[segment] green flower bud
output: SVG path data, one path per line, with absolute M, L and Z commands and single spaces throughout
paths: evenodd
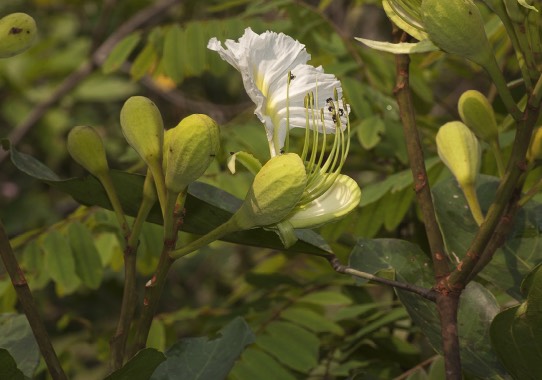
M 494 59 L 493 54 L 484 29 L 484 23 L 480 13 L 473 1 L 469 0 L 423 0 L 421 8 L 422 20 L 425 30 L 432 42 L 444 51 L 464 57 L 485 67 L 488 61 Z
M 475 134 L 478 137 L 484 141 L 489 142 L 497 139 L 498 135 L 498 129 L 493 109 L 487 98 L 481 93 L 475 90 L 468 90 L 461 95 L 458 102 L 458 110 L 462 120 Z
M 300 157 L 296 154 L 289 153 L 272 157 L 262 168 L 255 177 L 252 185 L 241 207 L 232 218 L 240 229 L 247 229 L 259 226 L 268 226 L 280 222 L 287 217 L 302 197 L 307 181 L 306 169 Z
M 34 19 L 30 16 L 24 13 L 12 13 L 0 19 L 0 58 L 7 58 L 21 53 L 26 50 L 31 46 L 37 35 L 37 28 Z
M 527 158 L 528 162 L 532 162 L 536 160 L 542 160 L 542 128 L 538 127 L 533 133 L 531 140 L 530 145 L 527 152 Z
M 169 130 L 166 134 L 164 146 L 165 178 L 166 188 L 170 191 L 177 193 L 181 192 L 192 182 L 202 176 L 218 152 L 220 145 L 220 130 L 216 122 L 205 114 L 194 114 L 185 118 L 174 128 Z
M 160 112 L 154 103 L 148 98 L 141 96 L 133 96 L 126 101 L 121 110 L 120 117 L 120 121 L 123 134 L 128 142 L 137 152 L 149 167 L 155 176 L 154 167 L 157 162 L 162 166 L 162 150 L 164 135 L 163 121 Z
M 72 158 L 92 174 L 97 177 L 100 177 L 109 170 L 104 146 L 100 136 L 93 127 L 87 126 L 76 126 L 69 132 L 67 142 L 67 148 Z
M 445 124 L 440 128 L 436 136 L 436 143 L 439 157 L 450 170 L 458 182 L 464 194 L 471 211 L 476 222 L 480 225 L 484 219 L 483 215 L 480 208 L 475 189 L 476 182 L 479 172 L 481 160 L 481 147 L 474 133 L 464 124 L 458 121 L 453 121 Z

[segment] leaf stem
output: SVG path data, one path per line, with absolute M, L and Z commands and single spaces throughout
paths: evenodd
M 384 278 L 376 276 L 367 272 L 363 272 L 342 264 L 335 255 L 328 255 L 326 258 L 336 272 L 376 282 L 396 288 L 417 294 L 428 300 L 435 302 L 437 295 L 433 289 L 429 289 L 410 284 Z
M 40 316 L 35 302 L 23 272 L 17 261 L 9 241 L 7 234 L 1 221 L 0 222 L 0 255 L 16 292 L 19 302 L 26 316 L 45 362 L 51 375 L 54 380 L 65 380 L 67 378 L 61 366 L 44 324 Z

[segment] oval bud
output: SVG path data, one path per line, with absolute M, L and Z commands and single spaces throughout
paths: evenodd
M 484 23 L 480 13 L 473 1 L 469 0 L 451 0 L 447 1 L 439 0 L 422 0 L 421 10 L 422 20 L 426 32 L 433 43 L 446 52 L 459 55 L 479 64 L 484 67 L 487 65 L 488 60 L 493 59 L 493 54 L 484 29 Z
M 202 176 L 218 152 L 220 145 L 220 131 L 216 122 L 205 114 L 194 114 L 185 118 L 174 128 L 167 131 L 164 145 L 165 179 L 166 188 L 171 191 L 178 193 L 185 189 L 189 184 Z
M 268 226 L 278 223 L 287 217 L 302 197 L 307 181 L 306 171 L 303 162 L 299 156 L 291 153 L 272 157 L 255 176 L 254 181 L 241 207 L 233 217 L 240 229 L 247 229 L 259 226 Z
M 128 143 L 132 146 L 150 168 L 153 170 L 158 162 L 161 167 L 162 161 L 162 149 L 164 138 L 164 134 L 163 121 L 160 112 L 154 103 L 148 98 L 141 96 L 133 96 L 126 101 L 121 110 L 120 117 L 120 122 L 123 134 Z
M 530 145 L 527 152 L 527 158 L 528 162 L 531 162 L 542 159 L 542 128 L 538 127 L 533 133 L 531 140 Z
M 458 102 L 458 110 L 462 120 L 475 134 L 478 137 L 484 141 L 488 142 L 497 139 L 498 135 L 498 129 L 493 109 L 487 98 L 481 93 L 475 90 L 468 90 L 461 95 Z
M 441 159 L 450 170 L 461 186 L 467 183 L 474 183 L 478 175 L 481 159 L 481 150 L 479 142 L 473 132 L 464 124 L 458 121 L 453 121 L 445 124 L 440 128 L 436 136 L 436 141 L 438 154 Z
M 35 21 L 32 17 L 24 13 L 12 13 L 0 19 L 0 58 L 7 58 L 21 53 L 26 50 L 31 46 L 37 35 L 37 29 Z
M 76 126 L 69 132 L 67 142 L 67 149 L 74 160 L 96 177 L 100 177 L 109 170 L 104 146 L 100 136 L 93 127 L 87 126 Z

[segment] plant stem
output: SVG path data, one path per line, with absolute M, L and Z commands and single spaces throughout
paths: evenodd
M 409 161 L 414 180 L 417 202 L 421 210 L 431 253 L 434 272 L 436 283 L 447 277 L 450 272 L 449 262 L 446 254 L 442 235 L 436 219 L 435 211 L 424 162 L 423 151 L 416 124 L 414 107 L 409 85 L 409 69 L 410 59 L 408 55 L 395 55 L 397 78 L 394 92 L 398 105 L 405 136 Z M 458 302 L 453 301 L 459 298 L 460 291 L 455 294 L 451 292 L 441 292 L 440 288 L 436 288 L 437 293 L 437 307 L 440 317 L 443 346 L 442 346 L 448 380 L 461 379 L 461 363 L 459 349 L 459 340 L 457 332 L 457 312 Z M 400 39 L 403 43 L 406 39 L 406 33 L 402 33 Z
M 399 108 L 400 116 L 404 131 L 410 165 L 414 182 L 414 189 L 416 193 L 417 202 L 421 210 L 431 251 L 434 271 L 437 279 L 444 277 L 449 274 L 450 270 L 447 255 L 446 257 L 443 239 L 437 222 L 431 193 L 424 161 L 423 150 L 416 124 L 414 106 L 412 100 L 409 84 L 409 69 L 410 59 L 408 55 L 396 55 L 396 62 L 397 80 L 394 92 Z
M 417 294 L 433 302 L 436 302 L 436 293 L 434 290 L 425 288 L 410 284 L 384 278 L 376 276 L 372 274 L 360 271 L 345 265 L 341 264 L 337 257 L 334 255 L 330 255 L 325 257 L 330 263 L 334 270 L 339 273 L 346 274 L 356 277 L 376 282 L 396 288 Z
M 37 307 L 23 272 L 17 261 L 9 241 L 7 234 L 1 221 L 0 222 L 0 252 L 5 268 L 9 275 L 21 306 L 31 328 L 49 371 L 54 380 L 63 380 L 67 378 L 61 366 L 43 322 L 38 312 Z
M 505 168 L 504 161 L 498 139 L 493 139 L 489 144 L 496 161 L 498 173 L 500 178 L 504 177 Z
M 138 324 L 134 342 L 130 355 L 134 355 L 139 350 L 145 347 L 146 343 L 153 319 L 157 309 L 167 278 L 168 273 L 175 259 L 170 255 L 175 246 L 178 229 L 176 222 L 178 213 L 183 211 L 187 193 L 186 189 L 179 194 L 167 190 L 165 205 L 164 226 L 164 239 L 162 251 L 158 265 L 154 275 L 146 284 L 142 311 L 140 319 Z

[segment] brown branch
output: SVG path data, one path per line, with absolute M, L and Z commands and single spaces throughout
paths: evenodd
M 44 324 L 40 316 L 35 302 L 23 272 L 17 261 L 11 246 L 6 232 L 3 225 L 0 220 L 0 255 L 16 292 L 19 302 L 28 321 L 46 364 L 53 379 L 63 380 L 67 378 L 61 366 Z
M 118 42 L 132 32 L 146 24 L 151 20 L 167 12 L 175 4 L 180 2 L 180 0 L 165 0 L 162 2 L 144 9 L 137 13 L 123 24 L 106 40 L 101 44 L 91 56 L 89 60 L 67 77 L 64 80 L 49 97 L 36 105 L 25 119 L 9 134 L 8 138 L 13 146 L 16 146 L 36 123 L 42 118 L 49 108 L 53 106 L 67 94 L 75 88 L 99 66 L 104 62 L 109 54 Z M 0 150 L 0 164 L 4 161 L 7 156 L 7 152 Z
M 376 276 L 372 274 L 360 271 L 345 265 L 341 264 L 337 257 L 334 255 L 329 255 L 325 257 L 336 272 L 343 274 L 347 274 L 356 277 L 372 281 L 417 294 L 430 301 L 435 302 L 437 297 L 436 293 L 433 289 L 429 289 L 410 284 L 384 278 Z
M 414 179 L 414 187 L 418 204 L 422 213 L 432 258 L 435 279 L 437 284 L 450 273 L 449 259 L 446 254 L 442 235 L 437 221 L 425 166 L 423 151 L 416 124 L 414 107 L 409 85 L 409 69 L 410 59 L 408 55 L 396 55 L 397 82 L 394 91 L 397 101 L 404 131 L 410 165 Z M 447 380 L 461 379 L 461 363 L 459 347 L 459 339 L 457 331 L 457 316 L 461 289 L 455 292 L 449 291 L 436 287 L 437 295 L 437 307 L 440 317 L 443 355 L 444 353 Z M 407 39 L 407 34 L 395 28 L 394 35 L 402 34 L 398 39 L 403 42 Z

